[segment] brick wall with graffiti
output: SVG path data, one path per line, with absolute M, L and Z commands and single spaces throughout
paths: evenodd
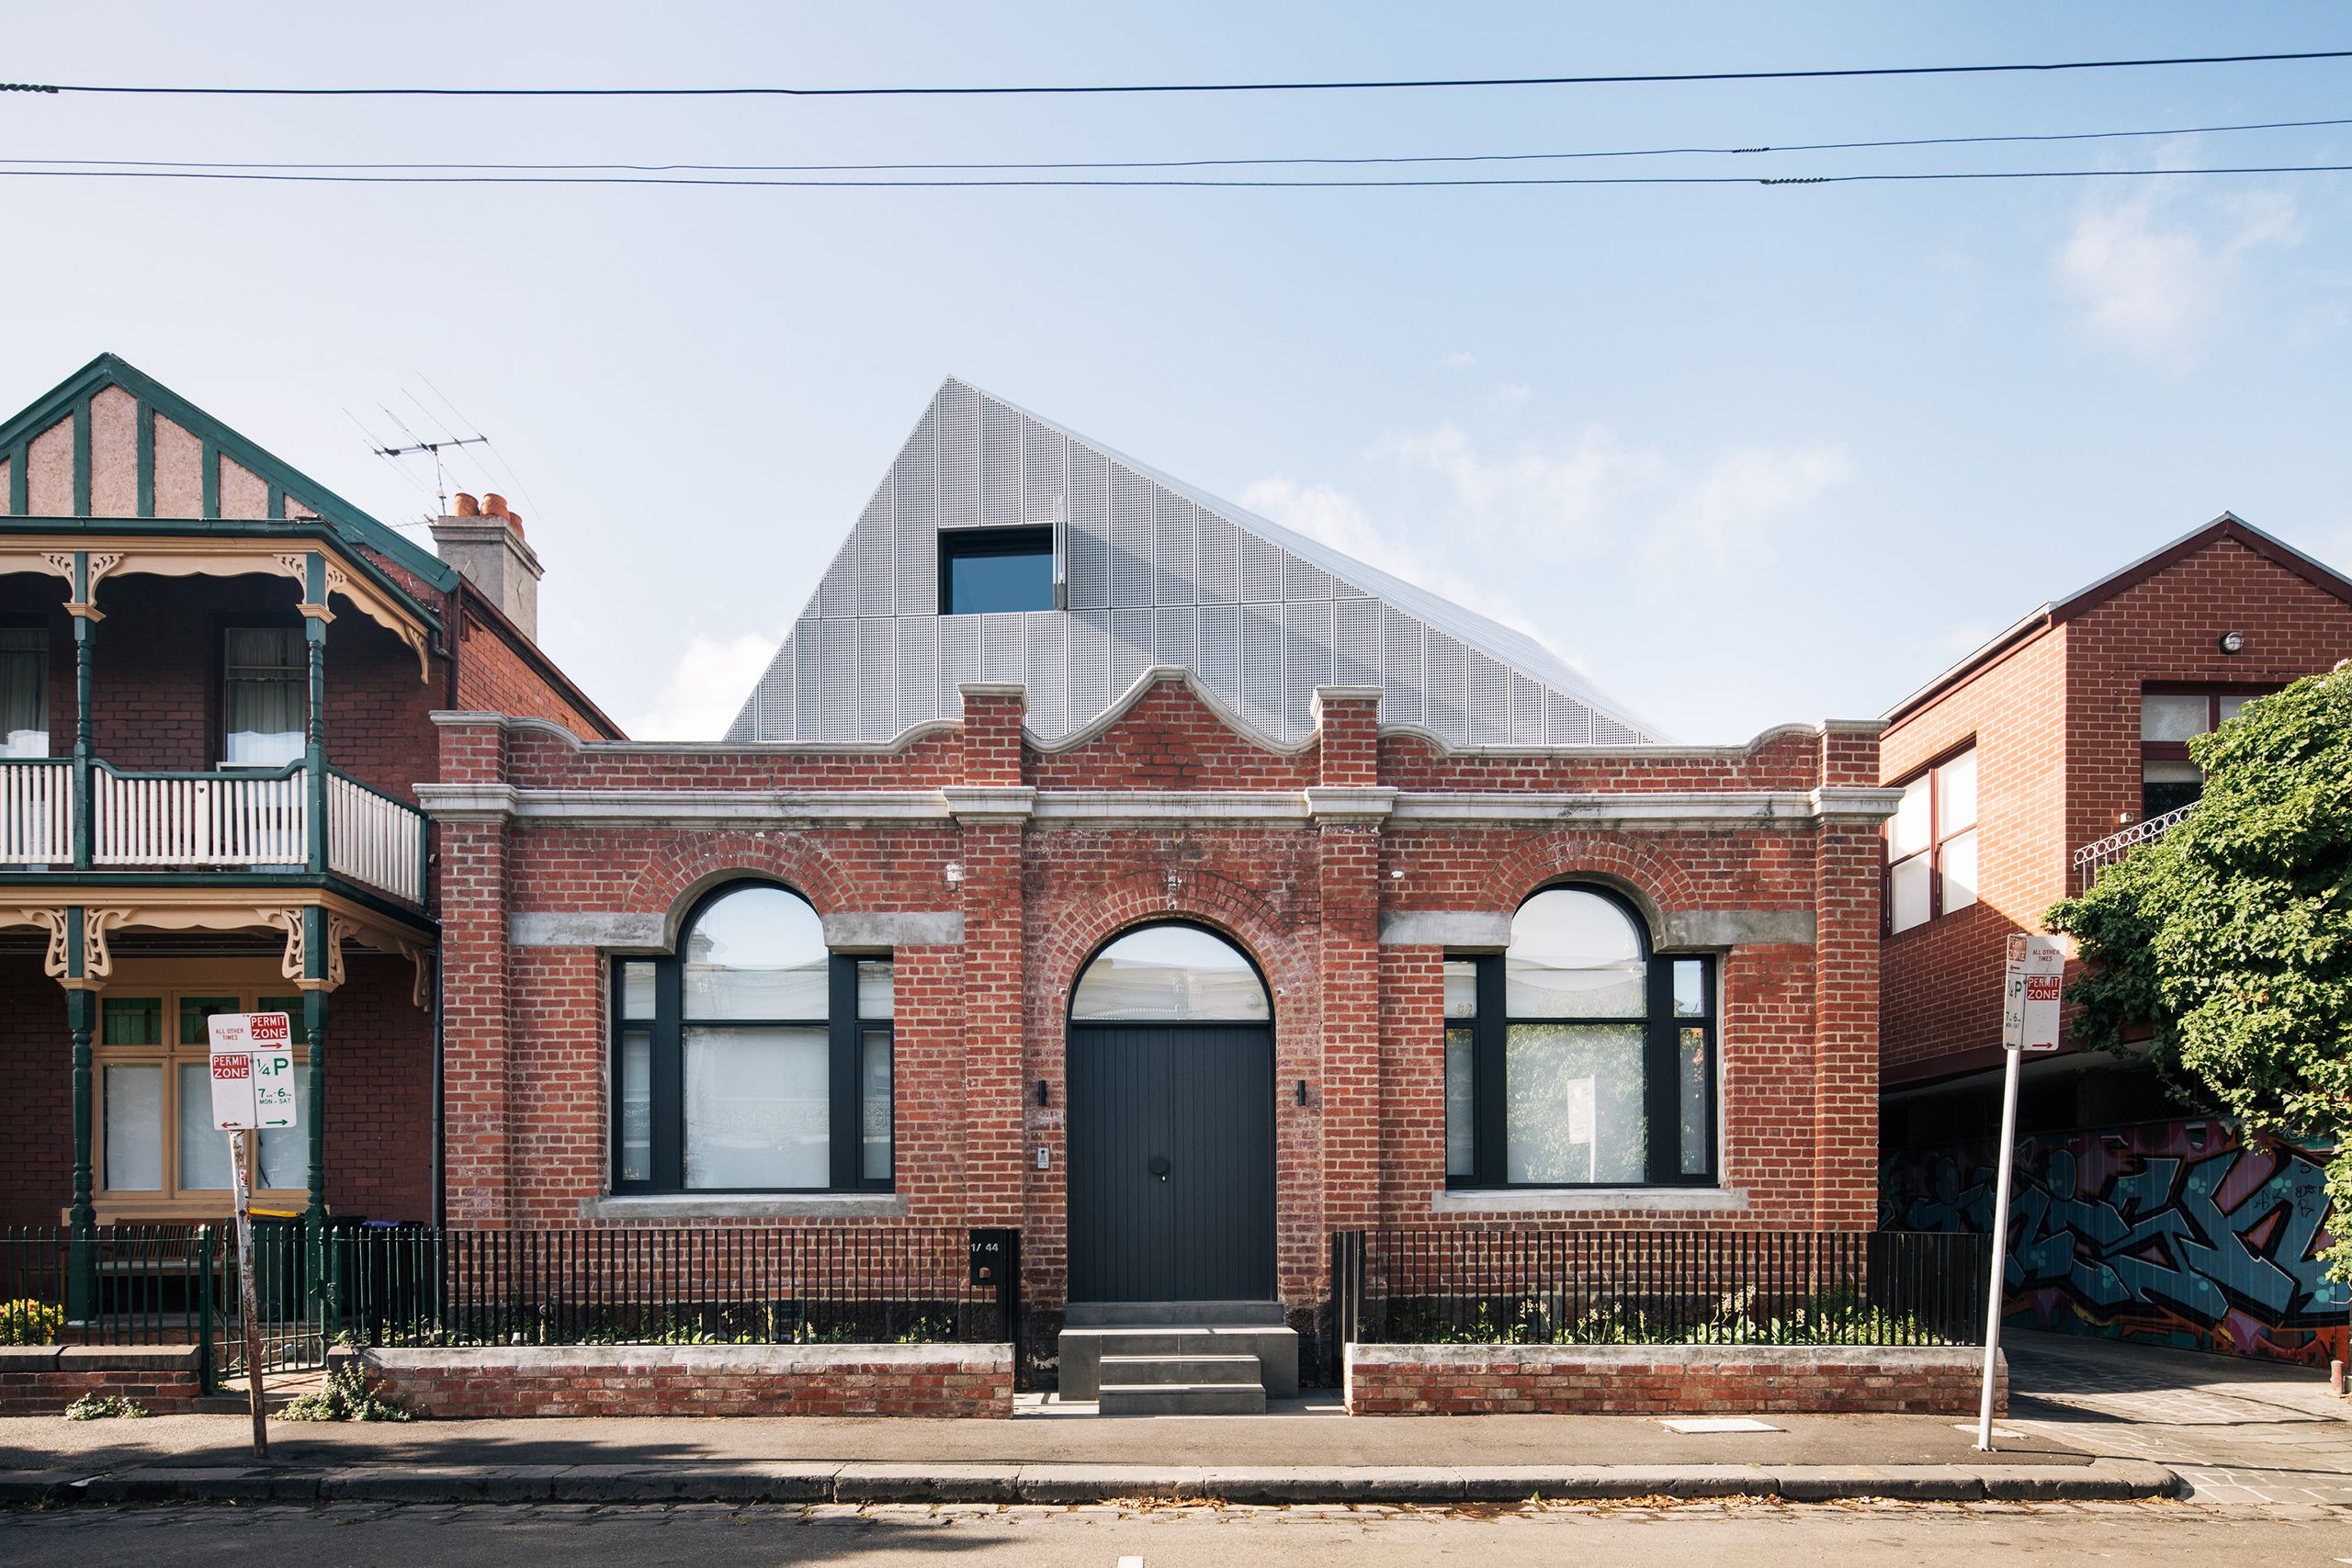
M 2325 1244 L 2328 1210 L 2321 1162 L 2324 1151 L 2241 1140 L 2236 1125 L 2225 1120 L 2185 1120 L 2028 1136 L 2019 1142 L 2007 1260 L 2007 1323 L 2316 1365 L 2346 1356 L 2346 1287 L 2324 1280 L 2317 1255 Z M 1995 1184 L 1994 1139 L 1897 1151 L 1882 1162 L 1880 1217 L 1883 1228 L 1981 1232 L 1988 1228 Z

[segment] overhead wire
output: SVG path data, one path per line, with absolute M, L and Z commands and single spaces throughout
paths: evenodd
M 506 174 L 354 174 L 152 169 L 53 169 L 0 168 L 0 179 L 127 179 L 328 185 L 527 186 L 536 186 L 827 189 L 1187 188 L 1217 189 L 1393 189 L 1416 188 L 1781 186 L 2308 174 L 2352 172 L 2352 164 L 2275 164 L 2207 166 L 1969 171 L 1892 171 L 1771 176 L 1751 175 L 1450 176 L 1364 179 L 1132 177 L 1128 178 L 918 178 L 870 179 Z
M 1165 83 L 802 86 L 767 85 L 683 87 L 474 85 L 243 85 L 94 83 L 70 84 L 0 83 L 0 94 L 284 97 L 595 98 L 1012 96 L 1312 92 L 1731 83 L 2049 73 L 2329 61 L 2352 58 L 2352 50 L 2341 50 L 1942 65 L 1840 67 L 1738 71 L 1586 73 L 1543 75 Z
M 0 167 L 370 173 L 376 172 L 840 174 L 865 173 L 1087 171 L 1297 166 L 1386 166 L 1611 160 L 1678 156 L 1724 156 L 1971 145 L 2034 144 L 2348 127 L 2352 117 L 2072 132 L 2000 133 L 1736 145 L 1695 145 L 1591 150 L 1418 154 L 1302 155 L 1071 161 L 990 161 L 798 164 L 634 162 L 232 161 L 0 157 Z

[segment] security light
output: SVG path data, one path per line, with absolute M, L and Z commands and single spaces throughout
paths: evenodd
M 2236 655 L 2244 649 L 2245 640 L 2243 632 L 2233 630 L 2222 635 L 2218 640 L 2218 645 L 2222 652 L 2230 655 Z

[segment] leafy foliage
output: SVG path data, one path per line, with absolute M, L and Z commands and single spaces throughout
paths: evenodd
M 2352 1214 L 2352 671 L 2341 667 L 2256 702 L 2190 748 L 2207 777 L 2200 801 L 2177 828 L 2127 855 L 2082 897 L 2053 906 L 2046 923 L 2075 937 L 2088 973 L 2072 989 L 2078 1039 L 2109 1051 L 2125 1051 L 2127 1032 L 2147 1028 L 2150 1056 L 2160 1072 L 2194 1100 L 2240 1119 L 2250 1134 L 2318 1137 L 2336 1149 L 2327 1167 L 2329 1192 L 2338 1215 Z M 2352 1233 L 2326 1253 L 2331 1278 L 2352 1280 Z
M 79 1421 L 115 1418 L 146 1418 L 150 1412 L 127 1397 L 102 1394 L 93 1392 L 85 1393 L 68 1406 L 64 1413 L 66 1419 Z
M 279 1419 L 297 1422 L 375 1421 L 406 1422 L 413 1418 L 409 1411 L 373 1388 L 356 1359 L 345 1359 L 330 1366 L 323 1387 L 300 1395 L 277 1413 Z
M 62 1309 L 28 1298 L 19 1298 L 0 1303 L 0 1345 L 34 1346 L 55 1343 L 63 1325 Z
M 1578 1308 L 1560 1298 L 1534 1294 L 1513 1301 L 1480 1302 L 1468 1313 L 1396 1309 L 1394 1339 L 1409 1343 L 1540 1345 L 1635 1345 L 1697 1344 L 1777 1346 L 1833 1345 L 1936 1345 L 1952 1342 L 1918 1319 L 1870 1305 L 1854 1292 L 1842 1290 L 1812 1295 L 1759 1317 L 1758 1292 L 1751 1289 L 1722 1294 L 1704 1319 L 1661 1308 L 1655 1321 L 1649 1312 L 1621 1300 Z

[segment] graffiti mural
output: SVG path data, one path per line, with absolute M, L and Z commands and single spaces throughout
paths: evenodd
M 2320 1162 L 2311 1148 L 2244 1144 L 2229 1121 L 2191 1120 L 2031 1136 L 2019 1140 L 2007 1269 L 2008 1320 L 2033 1326 L 2320 1365 L 2346 1354 L 2346 1288 L 2324 1280 L 2317 1254 L 2325 1244 L 2328 1208 Z M 1981 1232 L 1989 1228 L 1995 1180 L 1993 1139 L 1978 1143 L 1904 1150 L 1882 1165 L 1880 1218 L 1883 1229 Z

